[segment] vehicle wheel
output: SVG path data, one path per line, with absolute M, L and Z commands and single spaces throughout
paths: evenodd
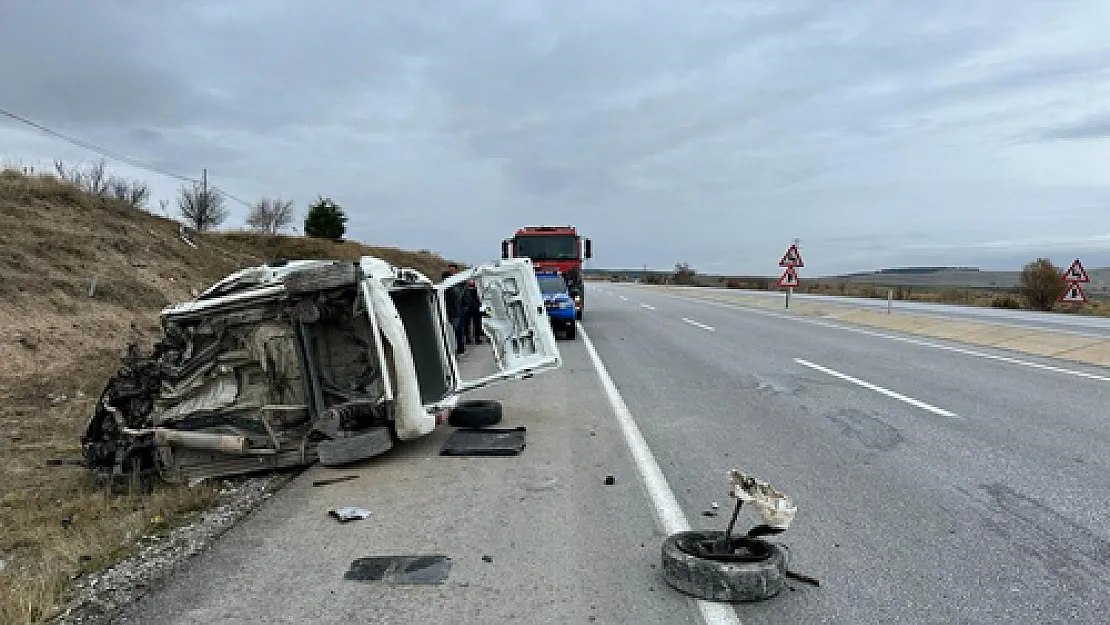
M 576 311 L 576 320 L 581 320 L 582 318 L 582 314 L 583 314 L 581 310 L 577 310 L 579 311 Z
M 501 422 L 503 414 L 501 403 L 493 400 L 470 400 L 468 401 L 459 401 L 451 411 L 448 417 L 448 424 L 455 427 L 462 427 L 473 428 L 491 426 Z
M 576 326 L 573 322 L 565 327 L 565 335 L 568 340 L 573 340 L 576 336 Z
M 317 292 L 322 290 L 352 286 L 356 284 L 358 278 L 356 265 L 351 262 L 341 262 L 330 265 L 310 268 L 286 275 L 283 280 L 286 290 L 291 294 L 297 294 Z
M 388 427 L 374 427 L 353 436 L 341 437 L 323 440 L 318 442 L 316 448 L 320 464 L 326 466 L 341 466 L 380 455 L 390 450 L 393 446 L 393 439 Z
M 718 555 L 713 554 L 713 543 L 724 539 L 724 532 L 717 530 L 693 530 L 672 534 L 662 544 L 663 575 L 668 584 L 680 591 L 698 598 L 715 601 L 758 601 L 776 596 L 785 586 L 786 559 L 783 550 L 778 546 L 762 540 L 731 536 L 729 553 Z

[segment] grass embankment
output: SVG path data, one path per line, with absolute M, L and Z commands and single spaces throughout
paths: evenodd
M 432 254 L 290 236 L 262 236 L 243 232 L 198 234 L 195 249 L 180 241 L 178 223 L 84 191 L 52 176 L 30 176 L 14 171 L 1 171 L 0 180 L 0 502 L 0 623 L 16 625 L 44 621 L 65 601 L 71 579 L 83 572 L 93 571 L 132 553 L 139 538 L 164 531 L 206 508 L 217 497 L 213 487 L 158 487 L 152 495 L 112 496 L 92 488 L 85 469 L 66 462 L 80 457 L 79 439 L 105 381 L 116 370 L 122 350 L 133 337 L 148 346 L 159 334 L 158 311 L 167 304 L 191 298 L 191 294 L 234 270 L 276 258 L 356 258 L 367 253 L 422 270 L 435 280 L 447 261 Z

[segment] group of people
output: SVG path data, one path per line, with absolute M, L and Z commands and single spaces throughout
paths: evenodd
M 450 322 L 454 330 L 456 343 L 456 352 L 460 355 L 465 353 L 466 344 L 478 344 L 482 343 L 481 310 L 481 302 L 475 282 L 471 280 L 467 280 L 445 290 L 445 305 Z M 451 263 L 441 276 L 444 280 L 458 273 L 460 268 L 456 263 Z

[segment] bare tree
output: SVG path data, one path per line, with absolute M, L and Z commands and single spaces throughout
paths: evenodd
M 122 178 L 108 173 L 105 161 L 102 159 L 85 170 L 77 166 L 69 167 L 57 159 L 54 164 L 55 170 L 60 179 L 71 184 L 85 192 L 98 197 L 113 199 L 123 202 L 134 208 L 139 209 L 145 208 L 145 204 L 151 194 L 148 184 L 140 180 L 128 181 Z
M 199 232 L 208 230 L 223 223 L 228 216 L 228 211 L 225 206 L 225 197 L 216 189 L 195 183 L 191 186 L 181 186 L 178 202 L 180 213 L 189 225 Z
M 292 223 L 294 215 L 293 202 L 289 200 L 263 198 L 252 206 L 246 223 L 255 230 L 268 234 L 275 234 Z

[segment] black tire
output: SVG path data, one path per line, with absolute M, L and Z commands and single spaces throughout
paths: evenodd
M 491 426 L 500 423 L 503 416 L 502 403 L 492 400 L 470 400 L 459 402 L 451 411 L 448 417 L 448 424 L 454 427 L 469 428 L 475 428 Z
M 576 324 L 571 323 L 564 327 L 565 333 L 565 337 L 569 340 L 575 339 L 576 335 Z
M 327 289 L 347 287 L 355 285 L 358 278 L 358 268 L 353 262 L 337 262 L 330 265 L 309 268 L 292 273 L 284 277 L 283 281 L 287 292 L 294 295 L 298 294 L 311 293 Z
M 668 584 L 684 593 L 704 600 L 734 602 L 757 601 L 774 597 L 784 589 L 786 578 L 786 560 L 784 551 L 778 546 L 762 540 L 733 536 L 730 543 L 736 555 L 712 555 L 704 545 L 724 539 L 724 532 L 717 530 L 694 530 L 672 534 L 662 544 L 662 559 L 663 575 Z
M 353 436 L 335 438 L 323 440 L 317 443 L 316 450 L 320 464 L 327 466 L 340 466 L 367 459 L 383 454 L 393 448 L 393 439 L 388 427 L 374 427 Z
M 577 310 L 576 313 L 576 320 L 580 320 L 582 319 L 583 311 L 581 310 Z

